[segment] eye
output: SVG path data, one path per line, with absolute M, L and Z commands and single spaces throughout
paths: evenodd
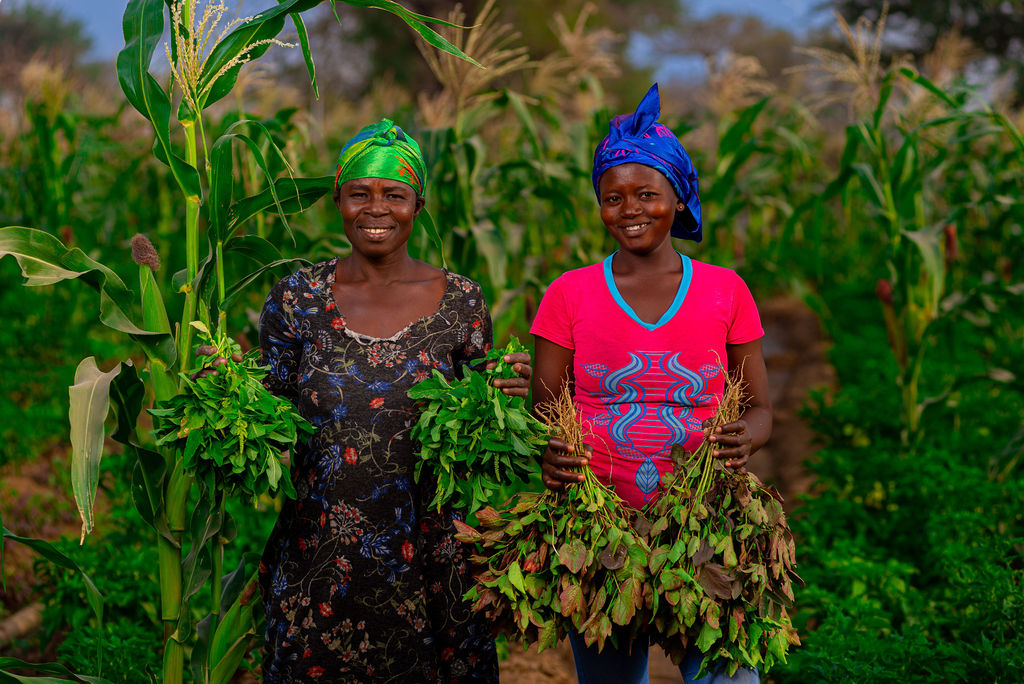
M 643 200 L 650 200 L 654 199 L 657 195 L 657 193 L 650 191 L 644 191 L 640 193 L 640 198 Z
M 611 205 L 618 203 L 622 199 L 617 195 L 606 195 L 602 200 L 602 204 Z

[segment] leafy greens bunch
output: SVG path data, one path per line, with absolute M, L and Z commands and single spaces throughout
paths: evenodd
M 723 661 L 730 676 L 741 666 L 767 671 L 777 662 L 785 662 L 788 646 L 800 643 L 787 611 L 793 602 L 792 580 L 801 581 L 794 571 L 795 547 L 778 494 L 762 485 L 754 474 L 731 470 L 712 455 L 713 444 L 705 439 L 693 454 L 687 454 L 679 444 L 673 448 L 674 472 L 662 480 L 661 495 L 644 511 L 652 522 L 650 542 L 652 601 L 650 606 L 653 638 L 677 664 L 694 643 L 705 656 L 703 670 Z M 727 376 L 722 402 L 707 427 L 708 434 L 721 425 L 739 419 L 742 405 L 740 370 Z
M 538 645 L 539 651 L 555 645 L 570 627 L 584 636 L 586 642 L 603 648 L 607 638 L 622 646 L 621 638 L 633 636 L 625 629 L 614 628 L 630 626 L 649 598 L 646 580 L 649 549 L 644 536 L 651 525 L 633 511 L 610 489 L 600 483 L 587 468 L 583 482 L 569 484 L 560 492 L 520 493 L 501 513 L 489 507 L 477 513 L 481 530 L 457 522 L 460 540 L 476 544 L 478 553 L 470 559 L 483 566 L 467 596 L 478 610 L 485 610 L 499 631 Z M 559 399 L 541 408 L 548 425 L 582 453 L 582 433 L 567 385 Z
M 295 493 L 287 467 L 280 459 L 280 452 L 292 448 L 300 432 L 312 433 L 313 429 L 289 401 L 274 396 L 260 382 L 268 370 L 256 365 L 255 354 L 242 357 L 238 345 L 223 332 L 213 336 L 203 323 L 192 322 L 204 343 L 196 349 L 202 360 L 194 376 L 181 375 L 185 390 L 149 411 L 155 418 L 156 444 L 171 446 L 182 454 L 184 469 L 215 491 L 214 484 L 225 490 L 255 499 L 262 494 L 280 491 L 294 499 Z
M 558 492 L 522 493 L 501 512 L 489 508 L 478 512 L 479 530 L 458 522 L 459 539 L 477 545 L 473 561 L 484 566 L 466 597 L 495 621 L 498 630 L 544 648 L 552 646 L 572 628 L 601 650 L 609 638 L 618 649 L 651 637 L 678 663 L 693 644 L 705 654 L 704 669 L 723 661 L 731 675 L 741 666 L 766 670 L 785 658 L 789 646 L 800 643 L 786 610 L 793 602 L 795 549 L 778 494 L 763 486 L 753 474 L 731 471 L 712 455 L 713 446 L 706 439 L 692 455 L 679 446 L 673 447 L 674 471 L 662 481 L 660 496 L 641 512 L 630 509 L 614 492 L 596 480 L 588 467 L 584 480 Z M 542 408 L 550 426 L 582 454 L 582 434 L 567 386 L 558 400 Z M 717 427 L 738 419 L 742 405 L 742 384 L 738 372 L 727 380 L 722 402 L 708 426 L 708 434 Z
M 505 355 L 528 350 L 513 336 L 505 349 L 492 349 L 482 361 L 495 361 L 494 367 L 476 371 L 466 366 L 461 379 L 450 382 L 435 369 L 432 376 L 414 385 L 407 394 L 423 406 L 419 418 L 412 431 L 412 438 L 420 442 L 420 457 L 413 474 L 418 483 L 426 466 L 436 478 L 436 492 L 431 504 L 439 509 L 450 501 L 468 517 L 487 505 L 499 505 L 506 497 L 504 486 L 516 479 L 526 482 L 536 468 L 536 454 L 546 443 L 547 428 L 528 412 L 524 398 L 507 395 L 489 381 L 495 378 L 511 378 L 516 375 L 511 365 L 502 360 Z

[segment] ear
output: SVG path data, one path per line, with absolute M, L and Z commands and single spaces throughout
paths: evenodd
M 421 195 L 416 195 L 416 201 L 415 208 L 413 218 L 417 217 L 425 206 L 425 197 Z
M 341 195 L 341 185 L 335 185 L 333 193 L 333 200 L 335 205 L 339 212 L 341 211 L 340 203 Z

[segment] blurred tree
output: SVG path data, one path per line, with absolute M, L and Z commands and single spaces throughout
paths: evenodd
M 662 27 L 652 37 L 655 49 L 659 54 L 676 56 L 700 55 L 710 62 L 719 60 L 728 53 L 754 57 L 763 68 L 765 78 L 780 87 L 784 80 L 784 70 L 800 61 L 799 56 L 794 50 L 795 36 L 786 29 L 770 25 L 757 16 L 719 12 L 702 19 L 688 19 L 683 25 Z
M 889 0 L 887 24 L 892 33 L 899 38 L 900 50 L 908 51 L 919 57 L 932 51 L 941 36 L 955 29 L 986 54 L 998 60 L 1000 70 L 1014 72 L 1018 99 L 1024 98 L 1024 0 Z M 876 0 L 834 0 L 834 7 L 851 23 L 862 15 L 874 21 L 878 19 L 884 5 Z
M 18 87 L 20 73 L 25 64 L 34 58 L 58 65 L 69 70 L 77 66 L 91 47 L 92 41 L 85 32 L 84 25 L 78 20 L 68 18 L 59 10 L 46 7 L 32 6 L 25 2 L 0 2 L 0 93 Z
M 365 93 L 374 79 L 386 74 L 398 85 L 414 91 L 430 90 L 440 87 L 417 49 L 413 33 L 381 12 L 368 12 L 341 5 L 337 6 L 337 19 L 328 5 L 306 15 L 312 50 L 317 59 L 317 71 L 322 95 L 356 98 Z M 502 20 L 511 23 L 520 34 L 518 44 L 526 47 L 531 58 L 539 59 L 559 48 L 558 40 L 550 25 L 552 16 L 559 12 L 567 17 L 576 17 L 588 3 L 596 9 L 587 25 L 595 29 L 610 28 L 622 35 L 645 34 L 683 27 L 687 14 L 681 0 L 522 0 L 514 3 L 498 3 Z M 638 97 L 646 91 L 637 82 L 638 69 L 632 67 L 626 53 L 628 41 L 623 41 L 618 56 L 623 73 L 618 82 L 610 85 L 612 91 Z M 416 12 L 445 19 L 454 6 L 450 0 L 403 0 L 403 5 Z M 486 0 L 466 0 L 459 4 L 470 18 L 476 17 Z M 286 68 L 304 69 L 294 53 L 283 57 L 292 63 Z

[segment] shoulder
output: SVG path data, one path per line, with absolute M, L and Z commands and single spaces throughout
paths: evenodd
M 287 291 L 300 291 L 318 290 L 325 286 L 337 262 L 337 257 L 312 264 L 306 264 L 277 282 L 271 290 L 271 296 Z
M 480 284 L 473 280 L 465 276 L 449 271 L 444 271 L 448 280 L 448 291 L 454 291 L 458 295 L 468 299 L 469 306 L 477 306 L 476 300 L 483 298 L 482 288 Z
M 572 291 L 585 291 L 580 289 L 592 284 L 595 280 L 603 280 L 603 261 L 598 263 L 567 271 L 556 278 L 549 287 L 548 289 Z
M 746 285 L 742 278 L 734 269 L 701 262 L 691 258 L 692 271 L 694 280 L 715 287 L 725 287 L 732 288 L 741 287 L 746 288 Z

